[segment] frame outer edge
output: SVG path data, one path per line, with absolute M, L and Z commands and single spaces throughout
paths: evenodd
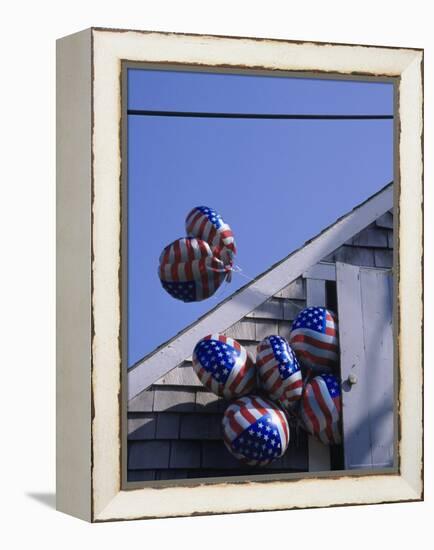
M 416 52 L 411 62 L 401 76 L 400 91 L 400 138 L 399 142 L 400 170 L 399 225 L 399 281 L 398 285 L 399 301 L 399 331 L 398 338 L 400 370 L 399 404 L 400 410 L 400 434 L 399 449 L 401 474 L 420 500 L 423 496 L 423 346 L 422 338 L 423 330 L 423 72 L 423 52 Z M 421 433 L 413 428 L 421 425 Z
M 58 40 L 56 46 L 56 129 L 57 139 L 56 162 L 56 378 L 56 509 L 87 521 L 92 521 L 91 504 L 91 343 L 92 333 L 91 310 L 91 29 Z
M 421 467 L 422 463 L 422 439 L 420 382 L 422 378 L 420 349 L 410 358 L 411 337 L 416 335 L 416 347 L 420 341 L 421 304 L 405 303 L 411 320 L 417 323 L 400 348 L 402 356 L 401 370 L 409 365 L 408 360 L 412 359 L 413 368 L 405 378 L 406 389 L 401 395 L 401 411 L 405 417 L 401 427 L 400 451 L 405 453 L 400 475 L 352 477 L 344 476 L 337 479 L 298 479 L 296 492 L 287 491 L 293 482 L 270 482 L 266 492 L 261 482 L 238 484 L 223 483 L 216 485 L 199 484 L 194 487 L 149 488 L 127 491 L 120 491 L 119 450 L 119 374 L 120 362 L 118 342 L 119 324 L 118 270 L 119 266 L 119 157 L 119 69 L 123 59 L 153 62 L 173 62 L 187 63 L 192 56 L 195 63 L 219 66 L 232 58 L 230 40 L 169 36 L 162 37 L 158 32 L 145 35 L 94 30 L 93 34 L 95 41 L 95 130 L 93 143 L 95 154 L 94 172 L 95 182 L 94 223 L 94 304 L 95 328 L 93 347 L 93 386 L 95 409 L 93 424 L 94 475 L 93 496 L 95 504 L 94 521 L 233 512 L 419 500 L 422 495 Z M 414 84 L 421 93 L 420 62 L 422 53 L 403 49 L 399 51 L 347 46 L 316 46 L 312 43 L 306 44 L 307 65 L 303 65 L 298 55 L 301 45 L 258 43 L 246 38 L 235 53 L 234 63 L 276 69 L 301 71 L 310 69 L 320 52 L 320 70 L 353 75 L 352 66 L 360 74 L 406 77 L 407 91 Z M 401 175 L 407 189 L 401 200 L 410 199 L 407 214 L 420 215 L 422 160 L 420 156 L 420 134 L 411 140 L 410 126 L 422 128 L 419 104 L 422 95 L 413 95 L 413 103 L 407 104 L 402 132 L 407 140 L 400 143 L 401 165 L 410 159 L 410 164 Z M 416 229 L 407 229 L 418 242 L 411 252 L 400 236 L 400 251 L 405 250 L 400 266 L 411 270 L 415 267 L 409 261 L 421 253 L 421 218 L 417 217 Z M 416 281 L 416 302 L 421 295 L 421 271 L 416 267 L 411 278 Z M 336 53 L 336 59 L 330 60 L 330 53 Z M 413 290 L 408 288 L 406 301 Z M 413 414 L 412 406 L 416 407 L 416 419 Z M 347 59 L 350 48 L 352 61 Z M 405 332 L 410 321 L 403 326 Z M 189 491 L 187 500 L 185 489 Z

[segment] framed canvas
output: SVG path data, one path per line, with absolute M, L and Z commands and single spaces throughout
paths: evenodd
M 57 508 L 91 522 L 421 500 L 423 496 L 423 368 L 422 360 L 423 264 L 423 50 L 412 49 L 92 28 L 57 41 Z

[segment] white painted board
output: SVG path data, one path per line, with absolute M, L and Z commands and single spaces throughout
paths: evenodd
M 392 298 L 392 276 L 390 270 L 364 268 L 337 262 L 337 284 L 341 358 L 343 417 L 343 431 L 345 468 L 381 468 L 393 466 L 394 415 L 393 410 L 394 397 L 393 376 Z M 348 383 L 349 374 L 356 375 L 356 383 L 352 385 Z

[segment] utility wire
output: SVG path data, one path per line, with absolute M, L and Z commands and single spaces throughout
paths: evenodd
M 265 114 L 243 113 L 223 113 L 201 112 L 164 111 L 150 110 L 146 110 L 128 109 L 127 115 L 140 116 L 180 117 L 201 118 L 251 119 L 274 119 L 303 120 L 385 120 L 394 119 L 393 115 L 338 115 L 316 114 Z

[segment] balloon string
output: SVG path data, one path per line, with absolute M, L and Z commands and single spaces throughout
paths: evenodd
M 255 281 L 256 279 L 247 274 L 239 265 L 235 265 L 232 269 L 232 271 L 243 277 L 251 282 Z M 298 303 L 288 298 L 286 300 L 293 305 L 300 311 L 305 308 L 305 305 L 301 305 Z M 260 292 L 261 295 L 265 295 L 264 293 Z M 267 297 L 270 298 L 270 296 Z
M 250 282 L 253 282 L 257 279 L 247 274 L 238 264 L 233 266 L 227 266 L 224 268 L 216 269 L 218 268 L 209 267 L 210 270 L 215 272 L 222 273 L 235 273 L 240 276 L 244 278 Z M 305 308 L 305 305 L 301 305 L 293 300 L 287 298 L 286 300 L 290 303 L 300 311 Z M 221 296 L 225 288 L 222 286 L 213 296 L 214 300 Z M 271 297 L 260 291 L 254 290 L 254 292 L 269 299 Z M 225 278 L 224 282 L 227 284 L 231 281 Z

